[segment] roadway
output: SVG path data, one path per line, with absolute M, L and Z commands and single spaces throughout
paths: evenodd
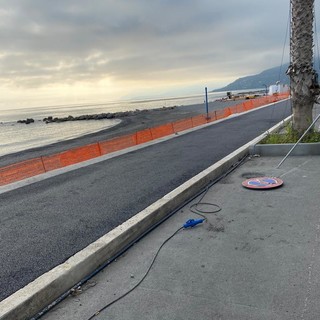
M 268 129 L 291 113 L 289 102 L 285 101 L 272 106 L 234 117 L 208 127 L 114 158 L 41 181 L 0 195 L 0 238 L 1 242 L 0 263 L 0 301 L 47 271 L 61 263 L 80 250 L 180 185 Z

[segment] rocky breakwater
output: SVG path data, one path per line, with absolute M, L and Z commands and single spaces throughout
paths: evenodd
M 69 121 L 77 121 L 92 120 L 113 119 L 124 118 L 124 117 L 136 115 L 150 112 L 151 111 L 156 111 L 171 110 L 176 108 L 176 106 L 172 106 L 174 107 L 165 107 L 153 109 L 145 109 L 141 110 L 137 109 L 133 111 L 129 111 L 109 113 L 104 113 L 87 115 L 73 116 L 70 115 L 66 117 L 55 117 L 51 116 L 45 117 L 42 121 L 46 123 L 46 124 L 51 123 L 57 123 Z M 24 120 L 18 120 L 17 123 L 28 124 L 33 123 L 36 121 L 32 118 L 28 118 Z
M 110 113 L 104 113 L 87 115 L 73 116 L 69 115 L 68 117 L 54 117 L 50 116 L 43 119 L 44 122 L 48 124 L 48 123 L 72 121 L 96 120 L 109 119 L 114 119 L 123 118 L 128 116 L 139 115 L 137 114 L 147 113 L 150 111 L 154 111 L 154 110 L 158 111 L 172 109 L 176 108 L 174 107 L 161 107 L 163 108 L 151 109 L 147 109 L 141 110 L 137 109 L 133 111 L 129 111 Z
M 73 116 L 69 115 L 68 117 L 54 117 L 50 116 L 43 119 L 44 123 L 52 123 L 56 122 L 57 123 L 69 121 L 75 121 L 94 120 L 111 119 L 123 117 L 129 115 L 129 112 L 120 112 L 116 113 L 106 113 L 87 115 Z

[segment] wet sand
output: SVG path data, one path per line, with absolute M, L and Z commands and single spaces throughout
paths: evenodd
M 6 155 L 0 157 L 0 167 L 19 162 L 38 157 L 50 155 L 81 146 L 106 140 L 119 136 L 136 132 L 137 131 L 182 119 L 191 117 L 200 114 L 205 114 L 205 104 L 196 104 L 198 105 L 181 106 L 152 110 L 143 110 L 136 114 L 121 118 L 121 123 L 111 128 L 90 134 L 85 135 L 74 139 L 59 142 L 49 145 Z M 216 110 L 222 109 L 226 107 L 241 103 L 238 99 L 237 101 L 215 101 L 209 103 L 209 112 Z

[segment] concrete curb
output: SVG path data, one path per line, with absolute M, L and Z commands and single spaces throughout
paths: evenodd
M 250 154 L 258 154 L 262 156 L 286 156 L 287 154 L 291 149 L 294 145 L 295 144 L 258 144 L 253 146 L 250 149 Z M 320 143 L 301 143 L 296 146 L 296 148 L 292 151 L 291 156 L 297 156 L 316 155 L 320 155 Z
M 243 157 L 249 154 L 249 149 L 251 145 L 255 145 L 269 133 L 277 130 L 291 119 L 289 117 L 273 127 L 269 130 L 235 151 L 183 184 L 125 222 L 70 258 L 64 263 L 44 274 L 23 288 L 19 290 L 1 302 L 0 303 L 0 320 L 22 320 L 29 319 L 64 293 L 85 277 L 125 248 L 137 239 L 158 222 L 162 221 L 166 217 L 173 211 L 189 199 L 212 181 L 219 177 Z

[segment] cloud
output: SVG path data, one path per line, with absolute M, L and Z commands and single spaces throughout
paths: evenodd
M 0 13 L 0 39 L 1 43 L 0 60 L 0 78 L 2 85 L 14 87 L 33 88 L 57 84 L 93 83 L 107 79 L 119 84 L 123 82 L 150 83 L 154 82 L 181 83 L 200 81 L 217 81 L 259 72 L 266 68 L 280 64 L 289 10 L 289 1 L 281 1 L 227 0 L 223 1 L 201 0 L 197 1 L 185 0 L 85 0 L 81 1 L 69 0 L 46 1 L 42 0 L 8 0 L 2 2 Z

